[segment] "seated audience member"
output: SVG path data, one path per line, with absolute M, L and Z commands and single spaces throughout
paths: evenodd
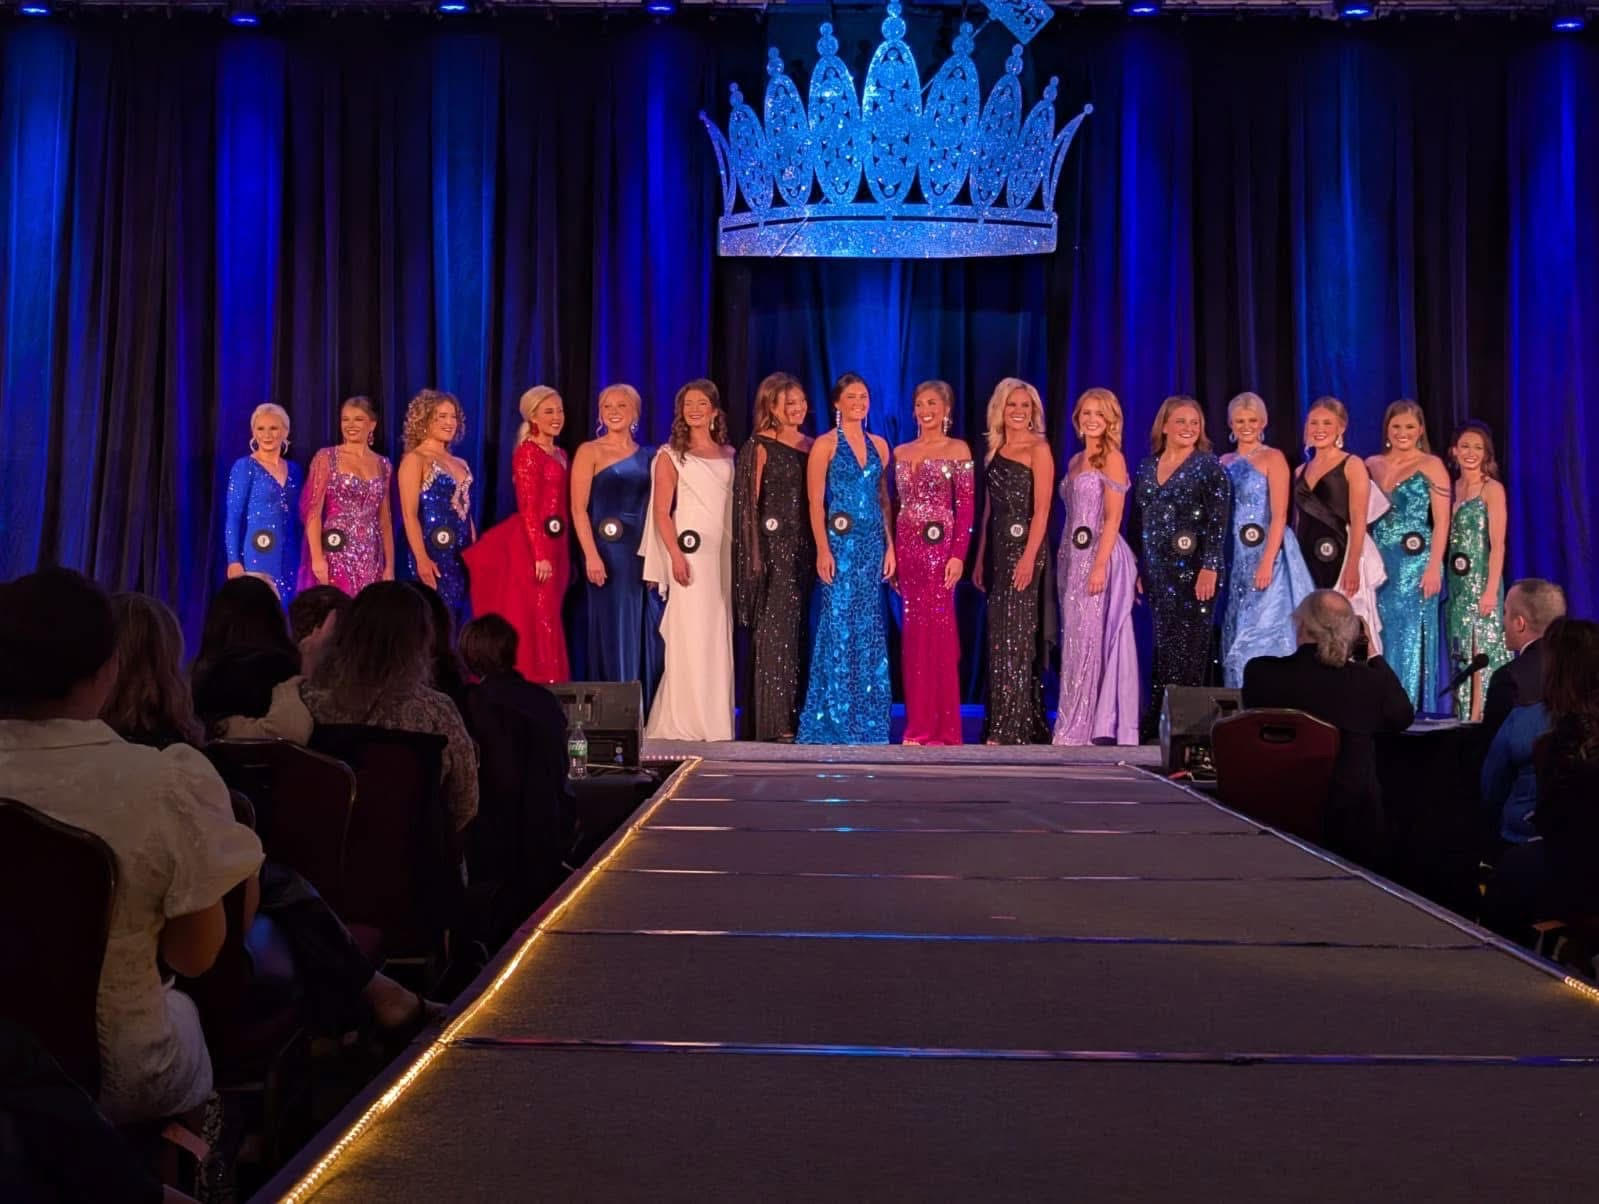
M 304 701 L 316 723 L 365 725 L 445 736 L 442 788 L 457 831 L 465 828 L 478 810 L 477 752 L 453 701 L 428 684 L 432 665 L 433 634 L 428 608 L 421 595 L 406 582 L 378 582 L 364 588 L 338 624 L 331 644 L 311 678 L 301 688 Z
M 1528 701 L 1500 717 L 1487 752 L 1481 774 L 1481 794 L 1500 839 L 1513 845 L 1539 839 L 1533 820 L 1538 794 L 1535 765 L 1535 748 L 1550 726 L 1549 712 L 1543 702 L 1543 680 L 1530 684 L 1523 680 L 1511 682 L 1501 690 L 1501 699 L 1509 692 Z M 1541 673 L 1547 674 L 1547 660 L 1541 655 L 1549 633 L 1565 621 L 1557 618 L 1547 629 L 1540 629 L 1540 636 L 1530 649 L 1495 674 L 1494 682 L 1502 682 L 1502 675 L 1534 656 Z M 1485 708 L 1484 725 L 1490 721 Z
M 222 896 L 255 872 L 262 858 L 256 834 L 234 820 L 227 788 L 203 756 L 182 743 L 161 751 L 126 743 L 99 719 L 118 672 L 111 602 L 94 583 L 69 570 L 51 569 L 0 586 L 0 796 L 11 797 L 105 840 L 117 858 L 118 880 L 98 991 L 98 1024 L 102 1070 L 100 1105 L 115 1124 L 187 1113 L 211 1094 L 213 1072 L 194 1003 L 162 980 L 157 959 L 181 975 L 198 976 L 214 962 L 226 934 Z
M 195 708 L 208 735 L 226 739 L 281 738 L 304 744 L 309 740 L 313 723 L 298 693 L 302 675 L 301 652 L 292 639 L 276 594 L 248 576 L 227 581 L 211 600 L 202 629 L 201 647 L 191 671 Z
M 1543 636 L 1552 622 L 1566 614 L 1566 597 L 1560 585 L 1536 578 L 1527 578 L 1515 583 L 1507 593 L 1504 605 L 1504 625 L 1507 648 L 1516 655 L 1513 660 L 1496 670 L 1490 679 L 1485 701 L 1482 722 L 1490 738 L 1514 708 L 1541 701 L 1543 694 Z
M 347 610 L 351 601 L 350 597 L 337 587 L 328 585 L 315 585 L 297 594 L 288 607 L 288 618 L 292 636 L 301 653 L 303 671 L 307 676 L 314 669 L 315 661 L 330 639 L 339 616 Z
M 1325 839 L 1328 849 L 1367 865 L 1379 864 L 1385 853 L 1384 820 L 1373 738 L 1376 733 L 1403 731 L 1414 721 L 1414 710 L 1398 678 L 1380 656 L 1363 662 L 1351 659 L 1351 651 L 1360 637 L 1360 625 L 1347 598 L 1334 590 L 1317 590 L 1303 599 L 1293 614 L 1300 647 L 1289 657 L 1258 657 L 1245 665 L 1242 695 L 1247 708 L 1289 708 L 1302 710 L 1339 728 L 1341 740 L 1325 814 Z
M 1533 756 L 1537 803 L 1530 819 L 1537 837 L 1507 849 L 1490 879 L 1484 901 L 1484 923 L 1511 938 L 1530 942 L 1530 925 L 1545 919 L 1584 919 L 1599 916 L 1599 623 L 1562 618 L 1548 627 L 1542 704 L 1513 711 L 1500 734 L 1512 729 L 1525 711 L 1543 710 L 1548 730 L 1536 742 Z
M 438 591 L 418 581 L 406 581 L 406 585 L 422 597 L 428 608 L 432 626 L 431 667 L 433 687 L 450 698 L 463 713 L 466 695 L 466 682 L 462 664 L 455 647 L 454 616 Z
M 271 918 L 285 938 L 319 1024 L 341 1024 L 359 1000 L 382 1030 L 406 1031 L 443 1010 L 373 969 L 341 921 L 309 882 L 288 868 L 268 859 L 261 867 L 257 912 Z M 101 713 L 102 720 L 127 742 L 162 748 L 183 743 L 198 749 L 205 740 L 181 673 L 184 642 L 174 614 L 159 600 L 137 593 L 121 593 L 111 599 L 117 626 L 116 656 L 119 667 L 116 683 Z

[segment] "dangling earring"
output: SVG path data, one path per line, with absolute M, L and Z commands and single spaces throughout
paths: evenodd
M 259 451 L 259 445 L 257 439 L 252 436 L 249 442 L 249 448 L 252 453 Z
M 946 435 L 948 434 L 950 427 L 950 419 L 947 414 L 943 417 L 942 424 L 942 433 Z
M 1385 439 L 1383 446 L 1385 451 L 1391 450 L 1391 440 Z
M 1229 442 L 1235 444 L 1237 443 L 1237 437 L 1235 432 L 1229 432 Z
M 1335 438 L 1335 447 L 1341 450 L 1344 446 L 1344 439 L 1341 434 Z
M 841 412 L 841 407 L 835 406 L 835 427 L 841 427 L 842 423 Z
M 280 455 L 286 454 L 290 446 L 290 440 L 285 436 L 280 446 Z
M 374 447 L 374 432 L 369 431 L 366 441 L 369 448 Z

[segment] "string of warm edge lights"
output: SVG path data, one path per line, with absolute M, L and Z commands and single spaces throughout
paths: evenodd
M 694 755 L 685 759 L 645 811 L 636 818 L 598 862 L 591 866 L 574 888 L 539 922 L 484 992 L 455 1020 L 445 1028 L 388 1089 L 359 1116 L 320 1159 L 281 1197 L 285 1204 L 298 1204 L 309 1199 L 337 1160 L 402 1097 L 417 1079 L 455 1040 L 457 1035 L 515 974 L 536 941 L 600 875 L 607 865 L 644 825 L 660 806 L 671 799 L 703 759 Z

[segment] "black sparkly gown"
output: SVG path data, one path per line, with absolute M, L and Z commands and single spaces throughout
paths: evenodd
M 1212 453 L 1195 450 L 1162 485 L 1157 480 L 1157 457 L 1143 459 L 1137 474 L 1129 523 L 1129 542 L 1137 556 L 1145 592 L 1151 608 L 1154 632 L 1150 701 L 1140 728 L 1146 739 L 1155 731 L 1166 686 L 1204 686 L 1212 677 L 1212 642 L 1218 605 L 1226 598 L 1224 574 L 1232 486 L 1224 468 Z M 1193 591 L 1200 570 L 1209 568 L 1217 572 L 1216 592 L 1210 601 L 1200 602 Z
M 1323 475 L 1312 489 L 1306 485 L 1304 467 L 1295 475 L 1293 491 L 1294 512 L 1293 525 L 1310 576 L 1318 589 L 1337 588 L 1341 576 L 1348 539 L 1350 510 L 1348 481 L 1345 471 L 1348 455 Z
M 801 696 L 801 668 L 806 662 L 805 642 L 809 598 L 814 579 L 816 550 L 809 522 L 806 482 L 807 452 L 759 435 L 746 442 L 737 455 L 734 490 L 736 620 L 749 631 L 751 660 L 749 683 L 750 736 L 759 741 L 795 735 Z M 767 452 L 759 492 L 756 496 L 757 439 Z
M 1014 589 L 1011 581 L 1027 539 L 1033 511 L 1033 483 L 1031 467 L 995 453 L 986 470 L 989 516 L 986 534 L 988 567 L 987 620 L 988 648 L 988 696 L 984 741 L 1000 744 L 1048 742 L 1049 734 L 1043 719 L 1041 669 L 1041 643 L 1043 635 L 1043 580 L 1048 548 L 1039 548 L 1030 586 L 1022 592 Z

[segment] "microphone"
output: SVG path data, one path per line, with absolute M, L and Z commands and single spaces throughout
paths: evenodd
M 1479 652 L 1454 675 L 1437 696 L 1441 699 L 1451 694 L 1474 674 L 1486 668 L 1489 663 L 1489 655 L 1484 652 Z

